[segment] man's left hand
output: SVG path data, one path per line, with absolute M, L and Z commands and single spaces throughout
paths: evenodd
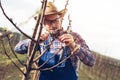
M 74 39 L 72 35 L 70 34 L 64 34 L 60 36 L 59 39 L 60 41 L 64 43 L 71 48 L 74 49 L 75 45 Z

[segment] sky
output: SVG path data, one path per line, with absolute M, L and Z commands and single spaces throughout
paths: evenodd
M 72 20 L 71 24 L 72 28 L 73 31 L 77 32 L 81 35 L 88 45 L 90 49 L 100 53 L 104 55 L 119 59 L 120 59 L 120 28 L 119 30 L 120 26 L 120 0 L 69 0 L 69 3 L 67 7 L 69 9 L 64 18 L 63 25 L 63 26 L 65 30 L 68 25 L 68 15 L 70 15 L 70 19 Z M 18 25 L 22 22 L 26 21 L 28 18 L 34 14 L 40 9 L 41 5 L 41 0 L 2 0 L 2 4 L 4 9 L 8 16 L 12 18 L 14 22 Z M 21 29 L 26 33 L 29 35 L 31 35 L 35 25 L 35 21 L 32 17 L 32 19 L 30 19 L 28 23 L 20 26 L 18 27 Z M 12 24 L 4 17 L 1 10 L 0 11 L 0 27 L 6 27 L 11 30 L 13 31 L 17 31 L 16 30 Z M 55 3 L 58 8 L 58 10 L 60 10 L 64 9 L 65 5 L 67 0 L 55 0 Z M 50 1 L 54 1 L 52 0 L 47 0 Z

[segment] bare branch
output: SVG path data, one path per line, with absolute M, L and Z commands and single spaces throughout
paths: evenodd
M 11 58 L 8 54 L 5 48 L 4 43 L 2 40 L 2 44 L 5 55 L 8 57 L 15 66 L 16 67 L 18 68 L 20 72 L 24 75 L 24 73 L 20 68 Z
M 10 48 L 13 54 L 18 61 L 21 65 L 26 66 L 25 64 L 21 62 L 15 53 L 12 47 L 10 40 L 11 39 L 7 36 Z
M 42 9 L 42 13 L 40 14 L 39 15 L 36 26 L 35 27 L 35 28 L 32 38 L 34 39 L 36 35 L 36 34 L 35 30 L 37 30 L 40 22 L 41 25 L 40 26 L 39 34 L 37 38 L 37 43 L 35 43 L 34 44 L 32 40 L 30 45 L 34 45 L 33 46 L 29 46 L 28 55 L 29 59 L 27 61 L 27 66 L 25 72 L 25 76 L 23 76 L 23 80 L 27 80 L 29 77 L 29 76 L 33 62 L 34 57 L 35 55 L 35 53 L 37 46 L 38 41 L 39 43 L 40 38 L 38 37 L 40 37 L 43 25 L 42 26 L 44 19 L 44 15 L 46 7 L 47 1 L 48 0 L 43 0 L 42 7 L 41 11 Z
M 72 20 L 70 19 L 70 15 L 68 15 L 68 17 L 69 23 L 67 28 L 67 32 L 70 33 L 72 30 L 71 24 Z
M 7 32 L 5 33 L 0 35 L 0 39 L 4 38 L 13 33 L 11 32 Z
M 40 55 L 33 60 L 33 62 L 35 62 L 41 57 L 42 57 L 43 54 L 49 49 L 51 44 L 53 44 L 53 41 L 56 39 L 53 39 L 50 44 L 47 45 L 45 50 L 41 52 L 41 55 Z
M 71 54 L 61 61 L 55 65 L 49 68 L 40 69 L 40 67 L 36 68 L 31 68 L 34 70 L 42 70 L 40 71 L 44 70 L 42 71 L 47 70 L 51 70 L 56 67 L 63 63 L 64 62 L 68 59 L 73 55 L 74 55 L 74 54 L 79 48 L 79 46 L 75 48 L 71 53 Z
M 69 0 L 67 0 L 65 6 L 64 10 L 65 8 L 64 13 L 66 13 L 66 11 Z M 62 16 L 61 22 L 61 26 L 62 26 L 63 18 Z
M 41 13 L 38 14 L 38 19 L 37 17 L 36 23 L 32 37 L 31 37 L 26 34 L 21 30 L 18 27 L 13 21 L 12 19 L 8 17 L 3 8 L 1 4 L 1 0 L 0 1 L 0 7 L 4 15 L 13 25 L 16 29 L 17 29 L 24 35 L 30 39 L 31 39 L 30 45 L 28 47 L 28 53 L 27 51 L 28 58 L 26 64 L 27 65 L 25 65 L 19 60 L 17 56 L 13 50 L 12 46 L 11 45 L 10 40 L 8 36 L 10 33 L 3 35 L 5 36 L 1 35 L 0 38 L 7 37 L 9 42 L 9 45 L 13 54 L 18 61 L 25 66 L 25 71 L 23 72 L 11 58 L 8 54 L 5 48 L 4 43 L 3 45 L 4 51 L 6 55 L 11 61 L 23 74 L 23 79 L 21 80 L 28 80 L 30 75 L 30 71 L 32 70 L 36 70 L 36 71 L 36 75 L 38 71 L 37 70 L 50 70 L 58 66 L 71 57 L 75 51 L 73 50 L 70 55 L 65 58 L 60 58 L 59 62 L 53 66 L 48 68 L 41 69 L 41 67 L 42 67 L 49 61 L 57 55 L 63 48 L 63 47 L 60 49 L 53 55 L 48 59 L 41 65 L 40 66 L 36 65 L 37 62 L 39 58 L 41 58 L 43 55 L 48 49 L 49 47 L 50 49 L 50 45 L 54 43 L 52 42 L 57 38 L 59 37 L 57 36 L 58 37 L 53 37 L 53 40 L 47 45 L 45 50 L 42 53 L 40 50 L 40 55 L 35 58 L 35 56 L 36 50 L 39 45 L 37 44 L 41 42 L 40 38 L 43 27 L 44 19 L 45 18 L 44 15 L 46 7 L 47 1 L 48 0 L 43 0 L 42 3 L 41 10 L 40 8 Z M 68 16 L 69 24 L 69 26 L 67 27 L 71 27 L 71 23 L 70 16 Z M 66 1 L 65 9 L 67 8 L 68 2 L 69 0 Z M 37 32 L 38 32 L 38 35 L 36 40 L 35 40 Z M 19 25 L 21 25 L 27 22 L 28 20 L 23 23 Z M 34 77 L 33 77 L 33 80 L 36 78 Z M 65 10 L 64 14 L 66 12 Z M 71 28 L 67 29 L 70 30 L 70 29 Z M 68 33 L 70 32 L 69 30 Z M 53 1 L 54 3 L 54 0 Z M 63 21 L 63 18 L 62 19 Z M 62 23 L 61 24 L 62 26 Z
M 9 21 L 11 22 L 14 27 L 24 35 L 33 41 L 36 42 L 36 40 L 35 40 L 22 31 L 13 21 L 11 17 L 10 19 L 5 12 L 2 6 L 1 1 L 1 0 L 0 1 L 0 7 L 4 15 L 8 20 Z
M 0 35 L 0 39 L 2 39 L 6 37 L 7 37 L 9 44 L 11 50 L 13 54 L 20 63 L 25 66 L 25 64 L 24 64 L 19 60 L 12 47 L 10 40 L 9 35 L 13 33 L 11 32 L 5 32 L 5 33 Z
M 63 48 L 63 47 L 60 49 L 52 56 L 41 65 L 40 64 L 39 69 L 42 67 L 49 61 L 53 58 L 56 56 L 54 55 L 57 55 Z

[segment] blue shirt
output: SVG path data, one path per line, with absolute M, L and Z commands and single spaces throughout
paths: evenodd
M 93 55 L 89 48 L 85 42 L 79 34 L 73 32 L 71 33 L 74 37 L 74 39 L 76 44 L 81 46 L 79 50 L 75 51 L 74 55 L 73 55 L 68 59 L 61 64 L 54 68 L 53 68 L 52 72 L 51 70 L 43 71 L 41 70 L 41 72 L 39 80 L 77 80 L 76 69 L 77 68 L 77 64 L 78 60 L 80 60 L 85 64 L 89 66 L 93 66 L 95 62 L 94 56 Z M 73 51 L 67 46 L 65 46 L 65 44 L 61 42 L 57 39 L 55 39 L 49 48 L 42 56 L 41 58 L 40 56 L 39 63 L 38 61 L 39 66 L 43 64 L 46 60 L 48 60 L 48 61 L 45 65 L 40 68 L 42 69 L 51 67 L 55 65 L 61 61 L 63 60 L 70 55 L 71 55 L 71 51 Z M 23 54 L 23 53 L 27 53 L 28 47 L 29 42 L 30 44 L 30 40 L 28 39 L 21 41 L 16 45 L 15 50 L 17 52 Z M 44 42 L 39 44 L 39 48 L 36 50 L 41 50 L 41 52 L 45 50 L 47 45 L 51 43 L 52 39 L 52 38 L 50 35 L 49 38 L 45 41 Z M 48 59 L 51 58 L 49 61 Z

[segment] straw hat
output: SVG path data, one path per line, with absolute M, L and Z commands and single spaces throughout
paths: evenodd
M 67 9 L 64 9 L 60 11 L 58 11 L 57 7 L 52 3 L 54 2 L 48 2 L 46 6 L 45 13 L 44 15 L 46 16 L 54 14 L 57 14 L 61 17 L 63 17 L 67 11 Z M 35 14 L 34 19 L 37 20 L 37 16 Z M 37 13 L 41 14 L 43 12 L 39 11 Z
M 52 2 L 48 2 L 46 6 L 45 15 L 49 15 L 54 14 L 62 15 L 62 16 L 66 13 L 67 9 L 64 9 L 60 11 L 59 12 L 57 8 Z

